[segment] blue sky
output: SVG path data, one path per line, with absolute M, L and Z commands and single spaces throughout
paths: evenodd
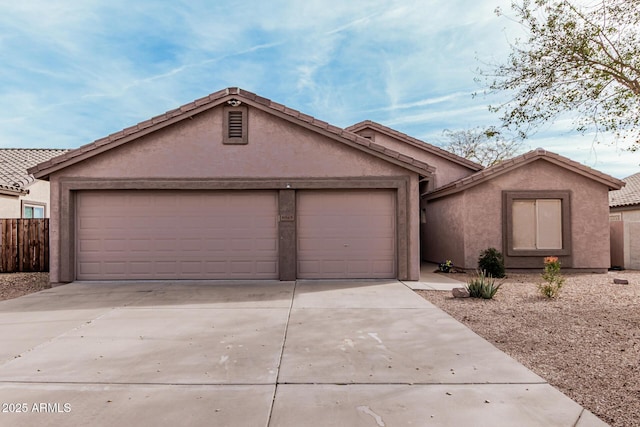
M 489 103 L 499 102 L 500 98 L 471 97 L 483 88 L 473 81 L 481 61 L 498 63 L 508 56 L 508 42 L 519 35 L 520 30 L 514 23 L 493 13 L 497 5 L 508 11 L 509 0 L 400 0 L 210 1 L 33 0 L 14 2 L 0 0 L 0 147 L 42 147 L 75 148 L 223 88 L 237 86 L 342 127 L 370 119 L 436 145 L 443 143 L 443 129 L 455 130 L 498 124 L 497 116 L 486 109 Z M 640 171 L 640 153 L 630 153 L 614 145 L 594 144 L 593 136 L 571 134 L 568 122 L 551 124 L 525 142 L 524 150 L 543 147 L 620 178 Z

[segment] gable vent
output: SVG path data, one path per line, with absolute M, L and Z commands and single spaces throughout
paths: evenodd
M 228 138 L 243 138 L 243 111 L 228 111 Z

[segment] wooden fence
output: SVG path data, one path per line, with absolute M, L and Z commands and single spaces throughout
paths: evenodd
M 49 219 L 0 219 L 1 242 L 0 245 L 0 272 L 4 273 L 17 272 L 45 272 L 49 271 Z

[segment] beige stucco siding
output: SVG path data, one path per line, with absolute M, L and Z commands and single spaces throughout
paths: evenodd
M 60 206 L 63 180 L 80 179 L 118 180 L 129 178 L 138 180 L 171 179 L 222 179 L 245 178 L 251 179 L 288 178 L 301 180 L 338 178 L 355 179 L 384 177 L 406 179 L 408 183 L 406 206 L 408 253 L 408 277 L 415 280 L 419 274 L 418 174 L 412 172 L 313 131 L 254 108 L 249 108 L 248 121 L 249 141 L 247 145 L 223 145 L 222 140 L 222 108 L 218 107 L 83 161 L 51 174 L 51 201 L 54 212 L 62 213 L 51 218 L 51 281 L 59 281 L 58 260 L 60 256 L 60 221 L 67 206 Z
M 4 195 L 0 195 L 0 218 L 20 218 L 20 207 L 21 205 L 19 197 L 15 196 Z
M 49 202 L 50 184 L 48 181 L 40 180 L 37 180 L 24 188 L 29 191 L 29 194 L 18 196 L 14 196 L 0 195 L 0 218 L 22 218 L 22 202 L 32 202 L 40 205 L 45 204 L 45 217 L 50 217 L 50 200 Z

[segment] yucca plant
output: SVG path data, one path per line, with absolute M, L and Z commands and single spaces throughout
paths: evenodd
M 468 290 L 470 297 L 488 299 L 492 299 L 499 289 L 502 284 L 503 283 L 495 284 L 495 279 L 491 275 L 487 275 L 484 270 L 481 270 L 476 276 L 468 281 L 466 288 Z

